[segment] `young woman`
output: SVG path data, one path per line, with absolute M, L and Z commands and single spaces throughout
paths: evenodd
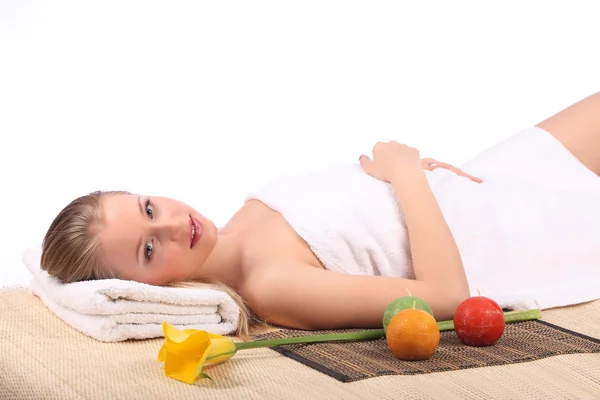
M 133 280 L 155 285 L 168 285 L 198 282 L 215 285 L 231 294 L 243 310 L 240 331 L 246 331 L 249 312 L 271 323 L 293 328 L 320 329 L 381 326 L 384 309 L 393 299 L 405 295 L 407 290 L 428 302 L 438 320 L 451 319 L 458 303 L 478 291 L 505 306 L 559 306 L 600 298 L 600 175 L 600 93 L 594 94 L 542 122 L 485 151 L 462 168 L 472 174 L 430 159 L 421 160 L 418 150 L 396 142 L 376 143 L 372 157 L 362 155 L 357 165 L 347 165 L 278 180 L 249 195 L 243 207 L 220 229 L 192 207 L 173 199 L 118 192 L 97 192 L 78 198 L 61 211 L 51 225 L 43 241 L 42 268 L 66 282 L 108 278 Z

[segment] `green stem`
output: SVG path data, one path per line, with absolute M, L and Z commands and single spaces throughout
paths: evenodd
M 346 333 L 316 335 L 277 339 L 266 340 L 246 342 L 239 342 L 235 344 L 237 350 L 249 349 L 294 344 L 336 341 L 367 340 L 381 339 L 386 336 L 384 329 L 374 329 L 365 331 Z M 541 310 L 518 310 L 504 313 L 506 323 L 514 322 L 537 319 L 541 318 Z M 448 331 L 454 329 L 454 324 L 451 319 L 446 321 L 439 321 L 438 324 L 440 331 Z
M 504 313 L 504 318 L 506 323 L 538 319 L 541 318 L 541 310 L 537 309 L 532 310 L 521 310 L 509 311 Z M 454 330 L 454 325 L 453 320 L 449 320 L 445 321 L 439 321 L 438 324 L 440 331 L 445 331 Z
M 374 339 L 379 339 L 385 336 L 385 332 L 384 329 L 378 329 L 374 330 L 347 333 L 329 334 L 306 336 L 287 338 L 267 340 L 248 342 L 240 342 L 236 343 L 237 350 L 265 347 L 302 343 L 324 342 L 333 341 L 365 340 Z

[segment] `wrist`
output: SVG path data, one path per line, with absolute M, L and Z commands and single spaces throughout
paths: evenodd
M 412 182 L 417 181 L 423 178 L 426 178 L 423 168 L 420 165 L 415 167 L 402 167 L 398 168 L 393 172 L 391 177 L 389 181 L 394 187 L 399 186 L 410 185 Z

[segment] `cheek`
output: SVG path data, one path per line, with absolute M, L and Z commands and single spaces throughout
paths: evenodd
M 189 278 L 190 272 L 193 262 L 193 258 L 191 253 L 182 249 L 178 246 L 168 245 L 162 248 L 163 254 L 163 258 L 161 267 L 163 273 L 171 278 L 184 279 Z

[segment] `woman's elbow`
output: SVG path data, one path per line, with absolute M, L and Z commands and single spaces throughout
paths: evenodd
M 468 298 L 470 297 L 470 292 L 467 287 L 466 291 L 465 289 L 449 291 L 440 299 L 440 303 L 437 309 L 433 309 L 435 318 L 439 321 L 448 320 L 452 320 L 457 309 L 460 304 Z

